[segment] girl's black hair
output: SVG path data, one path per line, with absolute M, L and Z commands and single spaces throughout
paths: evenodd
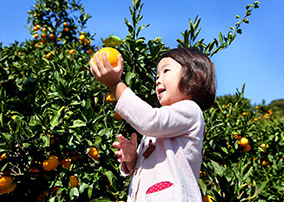
M 176 48 L 170 50 L 162 55 L 159 61 L 164 58 L 169 57 L 178 62 L 182 67 L 182 73 L 180 82 L 179 87 L 180 91 L 186 95 L 192 95 L 192 100 L 196 102 L 203 111 L 210 108 L 213 104 L 215 99 L 216 89 L 216 82 L 215 69 L 213 64 L 207 55 L 195 49 L 191 48 Z

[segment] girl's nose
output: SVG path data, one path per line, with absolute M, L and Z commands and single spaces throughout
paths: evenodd
M 159 77 L 156 81 L 156 85 L 157 87 L 160 83 L 161 84 L 160 78 Z

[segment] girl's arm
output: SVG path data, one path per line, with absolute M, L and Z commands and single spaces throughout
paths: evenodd
M 192 130 L 202 130 L 204 125 L 204 121 L 202 112 L 198 105 L 195 102 L 187 100 L 180 101 L 169 106 L 163 106 L 160 108 L 154 108 L 134 94 L 128 87 L 121 96 L 119 101 L 117 102 L 115 110 L 123 118 L 134 128 L 140 133 L 144 135 L 149 136 L 163 138 L 169 138 L 181 135 L 187 133 Z

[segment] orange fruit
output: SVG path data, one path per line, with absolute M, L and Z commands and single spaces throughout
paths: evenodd
M 87 52 L 88 54 L 92 54 L 94 52 L 90 49 L 88 49 Z
M 238 144 L 242 147 L 246 147 L 247 146 L 249 142 L 247 138 L 243 137 L 240 139 L 239 138 Z
M 251 149 L 251 145 L 247 144 L 244 148 L 244 151 L 249 152 Z
M 91 43 L 90 39 L 89 41 L 88 39 L 86 42 L 87 45 L 90 45 Z
M 46 32 L 46 28 L 42 28 L 42 32 Z
M 32 36 L 37 39 L 39 37 L 39 33 L 38 35 L 37 33 Z
M 16 189 L 17 183 L 12 183 L 8 188 L 4 189 L 0 189 L 0 193 L 5 194 L 9 193 L 13 191 L 14 191 L 15 187 Z
M 70 187 L 72 188 L 78 185 L 79 181 L 77 177 L 75 176 L 70 176 L 69 179 L 70 183 Z
M 73 49 L 72 49 L 68 52 L 73 55 L 75 54 L 75 50 Z
M 40 28 L 42 27 L 40 25 L 36 25 L 38 31 Z
M 57 156 L 50 156 L 48 159 L 44 160 L 42 164 L 42 168 L 47 171 L 50 171 L 56 169 L 58 167 L 59 161 Z
M 11 186 L 12 182 L 13 182 L 13 178 L 10 176 L 0 176 L 0 190 L 6 189 Z
M 70 170 L 71 163 L 71 159 L 69 158 L 64 158 L 61 162 L 62 167 L 66 168 L 66 169 Z
M 209 195 L 205 195 L 204 197 L 203 195 L 202 201 L 205 202 L 214 202 L 215 200 L 213 196 Z
M 79 37 L 79 40 L 84 40 L 85 39 L 85 35 L 81 34 Z
M 97 54 L 98 52 L 101 60 L 102 62 L 102 58 L 101 53 L 104 52 L 106 53 L 107 58 L 109 61 L 112 67 L 116 67 L 118 64 L 118 55 L 120 54 L 116 49 L 109 47 L 105 47 L 96 52 Z M 93 56 L 94 62 L 96 65 L 95 59 L 95 55 Z
M 67 24 L 66 22 L 65 22 L 63 22 L 63 26 L 65 26 L 66 28 Z
M 4 159 L 8 158 L 6 153 L 4 153 L 0 156 L 0 161 L 4 160 Z M 1 84 L 1 83 L 0 83 Z M 0 86 L 1 86 L 1 85 Z
M 67 28 L 64 28 L 65 33 L 66 32 L 69 32 L 69 28 L 65 27 Z
M 107 94 L 105 99 L 107 103 L 113 103 L 115 98 L 114 97 L 112 93 L 109 93 Z
M 52 32 L 49 37 L 51 38 L 49 39 L 55 39 L 55 36 Z
M 114 118 L 119 121 L 123 120 L 123 119 L 116 111 L 114 114 Z
M 98 155 L 99 155 L 99 149 L 95 147 L 91 147 L 88 153 L 92 158 L 96 159 L 96 160 L 100 158 Z
M 270 163 L 268 161 L 264 160 L 263 159 L 262 164 L 264 166 L 266 166 Z
M 46 38 L 47 36 L 47 34 L 42 34 L 42 36 L 41 34 L 42 38 Z

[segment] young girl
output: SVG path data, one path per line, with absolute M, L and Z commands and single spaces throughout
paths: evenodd
M 197 202 L 202 200 L 198 183 L 202 157 L 202 148 L 205 125 L 202 111 L 210 108 L 214 101 L 216 88 L 215 85 L 215 72 L 211 61 L 206 55 L 196 50 L 188 48 L 178 48 L 166 52 L 161 58 L 158 64 L 156 86 L 156 93 L 159 101 L 162 107 L 158 108 L 154 108 L 135 95 L 121 80 L 121 76 L 123 69 L 123 60 L 121 54 L 118 58 L 119 62 L 117 68 L 112 68 L 107 59 L 105 54 L 102 53 L 103 62 L 101 62 L 98 55 L 95 56 L 97 66 L 91 61 L 91 71 L 98 81 L 109 87 L 117 100 L 115 111 L 121 115 L 125 120 L 143 136 L 140 144 L 137 150 L 137 137 L 133 132 L 130 142 L 121 135 L 118 135 L 119 142 L 112 143 L 118 150 L 114 153 L 118 156 L 118 160 L 121 164 L 120 168 L 123 175 L 133 175 L 129 189 L 128 201 L 168 201 L 172 202 L 185 201 Z

